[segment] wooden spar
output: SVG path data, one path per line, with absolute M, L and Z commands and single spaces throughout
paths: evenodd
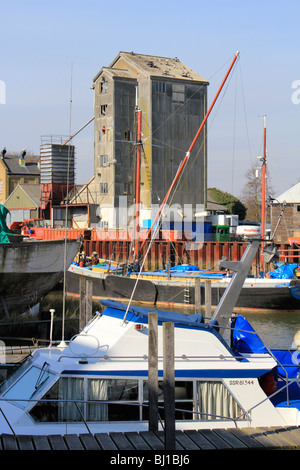
M 161 213 L 175 185 L 187 162 L 199 136 L 203 129 L 209 116 L 222 89 L 236 61 L 239 55 L 239 51 L 235 55 L 233 60 L 224 78 L 214 99 L 201 124 L 191 144 L 189 149 L 186 154 L 179 167 L 171 185 L 159 209 L 149 230 L 148 231 L 147 235 L 141 245 L 140 252 L 142 252 L 145 243 L 149 238 L 153 228 Z
M 265 226 L 266 206 L 265 207 L 266 199 L 266 115 L 263 116 L 264 120 L 264 127 L 263 144 L 263 148 L 262 171 L 262 197 L 261 220 L 261 235 L 262 239 L 261 248 L 262 253 L 261 258 L 261 266 L 263 270 L 264 271 L 265 271 L 264 260 L 263 252 L 264 248 Z

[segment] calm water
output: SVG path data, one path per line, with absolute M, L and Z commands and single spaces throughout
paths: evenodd
M 254 313 L 245 313 L 244 315 L 266 345 L 270 348 L 279 348 L 288 349 L 292 347 L 295 333 L 300 329 L 300 310 L 292 312 L 276 311 L 269 313 L 262 312 Z M 42 302 L 41 307 L 46 311 L 52 308 L 56 308 L 55 317 L 61 316 L 62 310 L 62 292 L 51 292 Z M 75 334 L 73 330 L 78 328 L 78 322 L 76 323 L 79 312 L 79 300 L 68 297 L 66 304 L 66 317 L 70 320 L 74 319 L 73 326 L 72 335 Z M 101 306 L 100 302 L 93 302 L 93 312 L 97 310 L 101 311 Z M 179 311 L 186 313 L 194 313 L 194 308 L 186 308 L 184 309 L 175 309 Z M 65 339 L 71 338 L 66 336 Z M 164 308 L 162 310 L 168 310 Z
M 275 311 L 271 313 L 248 313 L 244 315 L 266 345 L 271 348 L 279 348 L 286 349 L 291 348 L 294 340 L 294 336 L 297 331 L 300 330 L 300 311 L 291 312 Z

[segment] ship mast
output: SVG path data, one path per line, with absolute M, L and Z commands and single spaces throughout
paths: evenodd
M 136 113 L 137 119 L 136 142 L 136 165 L 135 198 L 135 248 L 134 247 L 135 260 L 138 260 L 139 254 L 139 235 L 140 227 L 139 223 L 140 213 L 140 184 L 141 162 L 141 132 L 142 112 L 138 105 L 138 80 L 137 78 L 136 97 Z
M 261 220 L 261 235 L 262 239 L 261 248 L 262 253 L 264 249 L 265 229 L 266 207 L 266 115 L 263 115 L 264 123 L 263 142 L 263 146 L 262 169 L 262 197 Z M 265 271 L 265 266 L 263 253 L 261 256 L 261 266 L 264 273 Z

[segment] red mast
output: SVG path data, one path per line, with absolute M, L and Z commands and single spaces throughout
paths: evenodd
M 140 178 L 141 156 L 141 120 L 142 114 L 141 110 L 137 107 L 137 134 L 136 145 L 137 145 L 136 152 L 136 179 L 135 202 L 135 206 L 136 210 L 135 219 L 135 256 L 136 260 L 138 259 L 139 249 L 139 232 L 140 228 L 139 224 L 140 208 Z
M 261 234 L 262 238 L 261 249 L 263 253 L 264 246 L 265 228 L 266 206 L 266 115 L 263 116 L 264 120 L 264 124 L 263 145 L 263 149 L 262 170 L 262 199 L 261 220 Z M 261 263 L 263 271 L 264 271 L 264 257 L 265 256 L 261 255 Z
M 175 185 L 187 162 L 199 136 L 202 131 L 218 97 L 239 55 L 239 51 L 235 55 L 233 60 L 224 78 L 214 99 L 202 122 L 198 131 L 185 156 L 178 169 L 174 179 L 168 191 L 150 228 L 148 231 L 147 236 L 142 243 L 140 251 L 142 251 L 145 243 L 149 237 L 153 228 L 171 193 Z

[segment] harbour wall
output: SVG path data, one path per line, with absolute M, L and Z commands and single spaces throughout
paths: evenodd
M 248 243 L 245 241 L 214 241 L 192 242 L 186 238 L 179 239 L 179 234 L 173 232 L 168 234 L 160 232 L 158 238 L 153 240 L 149 249 L 149 240 L 145 241 L 143 252 L 146 257 L 144 268 L 146 270 L 155 270 L 166 268 L 167 262 L 173 266 L 179 264 L 190 264 L 195 265 L 202 269 L 212 270 L 217 268 L 217 262 L 224 257 L 232 261 L 239 261 L 244 253 Z M 131 236 L 130 232 L 120 230 L 106 231 L 78 229 L 68 229 L 67 234 L 68 238 L 82 238 L 83 244 L 83 249 L 87 256 L 91 256 L 93 252 L 97 252 L 98 257 L 102 259 L 110 260 L 117 263 L 125 263 L 132 261 L 132 257 L 134 245 L 134 241 Z M 287 243 L 275 244 L 280 256 L 279 261 L 296 263 L 300 262 L 299 258 L 300 250 L 297 245 L 291 245 Z M 44 239 L 56 239 L 65 237 L 65 229 L 44 229 Z M 261 264 L 261 253 L 259 250 L 253 262 L 252 268 L 253 274 L 258 275 Z M 146 237 L 147 232 L 142 230 L 140 234 L 141 244 Z

